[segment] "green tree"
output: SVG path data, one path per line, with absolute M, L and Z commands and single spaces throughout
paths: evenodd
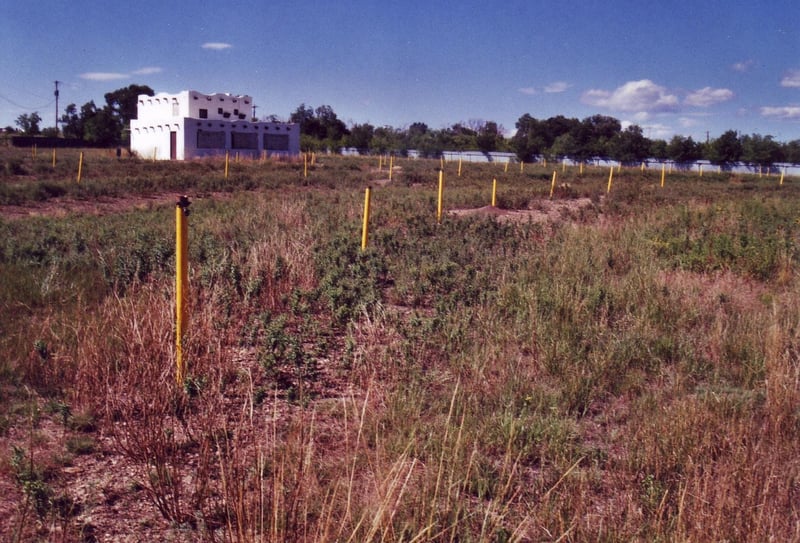
M 706 158 L 713 163 L 724 167 L 737 162 L 741 159 L 743 151 L 742 145 L 736 132 L 732 130 L 728 130 L 719 137 L 713 140 L 708 147 Z
M 100 145 L 115 145 L 121 141 L 121 126 L 119 121 L 108 106 L 98 109 L 95 105 L 93 100 L 83 105 L 81 111 L 81 116 L 83 123 L 83 139 L 88 142 Z
M 353 147 L 357 149 L 361 152 L 368 150 L 374 133 L 374 127 L 368 123 L 362 124 L 355 124 L 349 129 L 349 134 L 345 139 L 345 145 L 348 147 Z
M 503 140 L 502 129 L 495 121 L 485 121 L 480 127 L 477 132 L 476 143 L 479 150 L 485 153 L 496 151 L 502 144 Z
M 511 147 L 519 160 L 527 162 L 534 160 L 536 156 L 542 154 L 547 145 L 543 135 L 544 130 L 541 121 L 526 113 L 515 122 L 516 132 L 511 141 Z
M 791 163 L 796 164 L 800 164 L 800 139 L 798 140 L 794 140 L 784 144 L 783 147 L 784 160 Z
M 614 142 L 612 158 L 624 163 L 638 163 L 648 158 L 650 149 L 650 142 L 647 138 L 643 136 L 642 129 L 637 125 L 631 125 L 619 134 Z
M 667 145 L 667 152 L 668 158 L 678 163 L 686 163 L 693 162 L 702 158 L 702 147 L 691 138 L 691 136 L 687 137 L 675 135 Z
M 77 106 L 73 103 L 72 103 L 67 106 L 65 111 L 60 120 L 64 137 L 82 139 L 83 137 L 84 122 L 82 116 L 78 114 Z
M 776 162 L 781 162 L 783 155 L 780 145 L 770 135 L 764 136 L 757 134 L 741 137 L 742 147 L 742 160 L 750 164 L 769 167 Z
M 115 90 L 104 95 L 107 106 L 112 114 L 119 122 L 123 127 L 129 127 L 130 121 L 137 117 L 138 101 L 138 96 L 141 95 L 153 96 L 155 94 L 152 88 L 146 85 L 141 85 L 133 84 L 126 87 Z
M 15 122 L 16 124 L 25 135 L 37 135 L 41 132 L 39 124 L 42 120 L 37 111 L 30 114 L 23 114 L 18 117 Z

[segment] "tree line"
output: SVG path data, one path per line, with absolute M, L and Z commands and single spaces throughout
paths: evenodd
M 513 137 L 504 137 L 505 129 L 495 121 L 473 120 L 456 123 L 445 128 L 433 129 L 423 122 L 415 122 L 406 127 L 376 126 L 369 123 L 344 123 L 329 105 L 314 107 L 301 103 L 289 117 L 289 121 L 300 125 L 301 149 L 305 151 L 329 150 L 335 152 L 342 148 L 355 148 L 361 153 L 391 153 L 406 154 L 413 149 L 422 157 L 438 157 L 445 151 L 513 152 L 521 161 L 530 162 L 543 158 L 554 160 L 566 158 L 578 161 L 600 158 L 635 164 L 648 159 L 669 160 L 683 164 L 705 159 L 722 167 L 741 162 L 766 167 L 779 162 L 800 163 L 800 140 L 777 142 L 771 135 L 742 134 L 730 129 L 718 137 L 704 142 L 694 141 L 691 136 L 675 135 L 669 140 L 647 138 L 637 124 L 623 128 L 620 121 L 610 116 L 594 115 L 581 120 L 560 115 L 540 120 L 526 113 L 517 120 Z M 154 91 L 146 85 L 132 85 L 104 94 L 105 104 L 99 107 L 92 100 L 79 108 L 70 103 L 59 120 L 64 137 L 80 139 L 95 145 L 120 145 L 129 142 L 129 121 L 136 117 L 138 96 L 142 93 L 153 97 Z M 19 115 L 16 124 L 25 135 L 58 135 L 56 128 L 40 130 L 41 117 L 36 113 Z M 269 115 L 262 120 L 279 121 L 279 116 Z

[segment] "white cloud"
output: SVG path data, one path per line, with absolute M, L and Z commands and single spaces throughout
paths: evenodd
M 227 49 L 232 48 L 232 44 L 221 42 L 206 42 L 201 45 L 202 49 L 219 50 L 223 50 Z
M 571 87 L 572 85 L 566 82 L 562 81 L 557 81 L 549 84 L 544 87 L 544 93 L 560 93 L 565 91 Z
M 89 72 L 78 75 L 80 78 L 93 81 L 109 81 L 116 80 L 125 79 L 129 78 L 129 74 L 120 73 L 112 72 Z
M 674 134 L 674 130 L 669 126 L 658 123 L 651 124 L 642 124 L 641 127 L 646 137 L 653 139 L 666 139 Z
M 682 128 L 690 128 L 698 125 L 698 123 L 697 119 L 688 117 L 682 117 L 677 120 Z
M 784 87 L 800 88 L 800 70 L 788 70 L 781 81 L 781 86 Z
M 132 74 L 137 75 L 149 75 L 163 72 L 163 69 L 159 67 L 144 67 L 133 71 Z
M 612 91 L 597 89 L 590 89 L 583 94 L 582 101 L 586 104 L 620 111 L 641 112 L 671 112 L 677 110 L 679 103 L 678 97 L 670 92 L 665 88 L 656 84 L 649 79 L 630 81 Z
M 754 64 L 754 60 L 747 60 L 743 61 L 734 63 L 731 67 L 734 71 L 742 73 L 748 72 Z
M 786 120 L 800 120 L 800 106 L 791 106 L 771 107 L 768 106 L 759 108 L 762 116 L 776 118 Z
M 541 92 L 550 94 L 563 92 L 572 87 L 572 84 L 562 81 L 556 81 L 548 84 L 543 87 L 527 87 L 519 88 L 518 92 L 525 95 L 535 95 Z
M 735 95 L 731 90 L 723 88 L 716 89 L 709 87 L 705 87 L 691 93 L 685 98 L 685 102 L 687 105 L 700 107 L 706 107 L 729 100 Z

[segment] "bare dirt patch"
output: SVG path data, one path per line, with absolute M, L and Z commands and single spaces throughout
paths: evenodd
M 478 208 L 449 210 L 448 213 L 455 216 L 488 216 L 495 217 L 498 222 L 521 222 L 544 223 L 555 222 L 571 217 L 585 209 L 590 209 L 594 205 L 590 197 L 566 200 L 538 200 L 531 203 L 529 209 L 515 210 L 507 210 L 489 206 Z
M 75 214 L 95 215 L 100 216 L 136 210 L 146 210 L 176 202 L 184 193 L 176 192 L 165 192 L 147 195 L 130 195 L 122 197 L 101 197 L 83 200 L 71 198 L 55 198 L 40 202 L 34 202 L 24 205 L 10 205 L 0 206 L 0 218 L 7 220 L 14 220 L 35 217 L 64 217 Z M 192 201 L 210 197 L 217 199 L 230 198 L 232 193 L 222 192 L 189 195 Z

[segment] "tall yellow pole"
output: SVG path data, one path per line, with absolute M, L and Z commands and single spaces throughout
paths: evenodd
M 520 173 L 524 173 L 524 161 L 520 161 Z
M 391 182 L 393 175 L 393 155 L 390 155 L 389 168 L 389 179 Z
M 229 151 L 226 151 L 225 157 L 224 178 L 228 180 L 229 168 Z
M 506 161 L 504 167 L 504 172 L 508 172 L 508 161 Z
M 491 205 L 492 207 L 496 207 L 496 197 L 497 181 L 494 177 L 492 186 Z
M 614 170 L 613 165 L 610 169 L 609 177 L 608 182 L 607 189 L 607 193 L 611 193 L 610 192 L 612 186 L 613 172 Z
M 582 162 L 580 162 L 579 167 L 579 175 L 581 175 L 582 176 L 584 172 L 584 163 Z
M 438 193 L 437 214 L 437 223 L 441 223 L 442 214 L 443 206 L 443 169 L 439 171 Z
M 566 161 L 564 160 L 562 160 L 562 172 L 563 174 L 566 170 Z
M 383 159 L 383 154 L 379 155 L 379 160 L 378 169 L 380 173 L 382 171 Z
M 661 179 L 661 187 L 663 188 L 664 186 L 666 169 L 666 165 L 664 164 L 662 164 Z
M 459 157 L 458 168 L 458 177 L 461 177 L 462 167 L 462 159 L 463 158 Z
M 556 185 L 557 172 L 555 169 L 553 172 L 551 184 L 550 194 L 549 196 L 551 200 L 552 198 L 554 193 L 555 183 Z
M 364 251 L 366 250 L 368 241 L 368 230 L 370 211 L 370 204 L 371 188 L 367 187 L 365 190 L 364 211 L 363 214 L 362 237 L 361 242 L 361 250 Z
M 699 166 L 699 177 L 702 177 L 703 175 L 703 166 L 701 163 Z
M 55 168 L 56 166 L 56 148 L 53 148 L 52 155 L 52 167 Z
M 183 358 L 182 342 L 185 331 L 186 311 L 186 290 L 188 283 L 187 246 L 188 216 L 190 203 L 187 196 L 181 196 L 176 204 L 175 212 L 176 222 L 176 332 L 175 340 L 176 358 L 176 381 L 180 386 L 184 380 L 186 368 Z
M 305 153 L 303 154 L 304 162 L 304 178 L 308 177 L 307 176 L 308 170 L 308 157 L 307 153 Z
M 786 168 L 784 167 L 781 173 L 779 185 L 783 185 Z
M 77 183 L 80 183 L 82 175 L 82 171 L 83 157 L 84 156 L 83 152 L 80 152 L 79 157 L 79 162 L 77 176 Z

